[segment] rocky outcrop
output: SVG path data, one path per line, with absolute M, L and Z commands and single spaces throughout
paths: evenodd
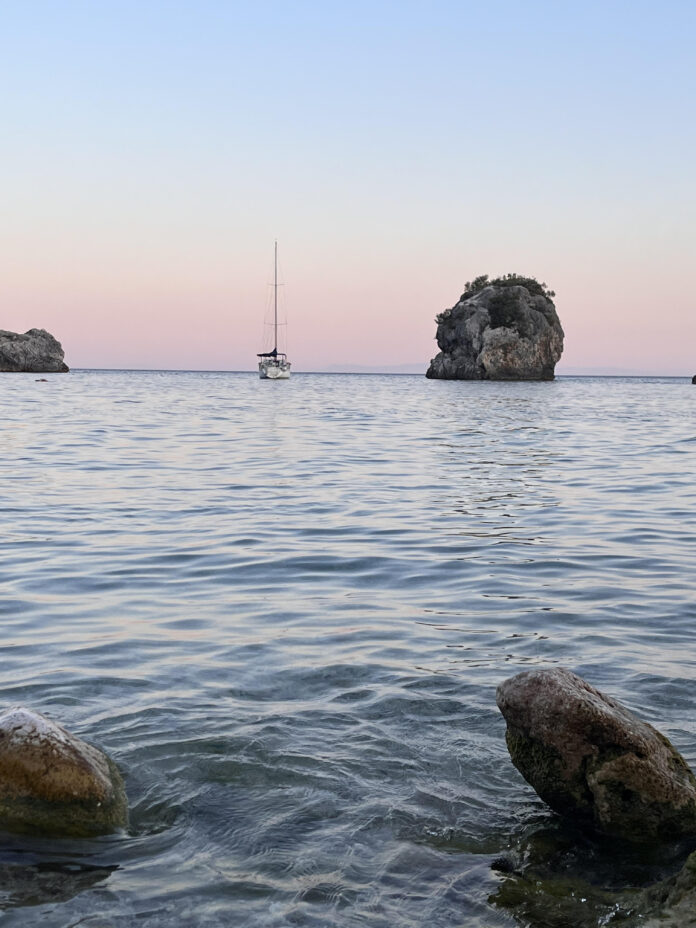
M 580 823 L 591 824 L 605 834 L 640 842 L 696 836 L 696 779 L 682 757 L 662 734 L 613 699 L 604 695 L 572 672 L 559 668 L 523 672 L 503 682 L 497 689 L 497 703 L 507 723 L 506 741 L 513 763 L 545 802 L 558 812 Z
M 0 827 L 16 831 L 63 836 L 85 836 L 107 833 L 126 825 L 128 817 L 127 801 L 123 781 L 113 761 L 98 749 L 82 741 L 42 715 L 17 706 L 0 715 Z
M 487 284 L 487 278 L 479 278 L 480 283 L 465 292 L 457 304 L 439 315 L 436 338 L 440 352 L 430 363 L 426 377 L 438 379 L 492 380 L 553 380 L 556 363 L 562 354 L 564 334 L 550 292 L 535 280 L 510 276 Z
M 0 330 L 0 372 L 68 372 L 69 368 L 64 362 L 64 352 L 60 343 L 44 329 L 31 329 L 23 334 Z

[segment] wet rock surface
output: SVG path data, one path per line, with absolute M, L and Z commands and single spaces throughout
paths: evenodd
M 580 824 L 591 825 L 602 833 L 634 842 L 673 841 L 696 834 L 696 778 L 667 738 L 616 701 L 604 695 L 571 671 L 560 668 L 523 672 L 503 682 L 497 690 L 497 703 L 507 723 L 506 740 L 513 763 L 542 799 L 557 812 Z
M 433 379 L 495 380 L 550 380 L 554 379 L 555 365 L 562 355 L 564 334 L 553 301 L 536 282 L 530 279 L 529 286 L 492 283 L 475 292 L 464 292 L 458 303 L 438 316 L 436 338 L 440 352 L 430 363 L 426 376 Z
M 696 852 L 686 859 L 683 845 L 635 845 L 584 833 L 561 819 L 557 819 L 546 827 L 533 828 L 508 850 L 504 858 L 493 861 L 491 867 L 500 877 L 498 889 L 489 899 L 490 903 L 513 914 L 521 925 L 548 928 L 597 928 L 602 925 L 656 928 L 682 928 L 696 924 Z
M 64 352 L 60 343 L 47 330 L 34 328 L 22 334 L 0 329 L 0 372 L 68 372 L 69 368 L 64 361 Z
M 636 919 L 636 923 L 647 928 L 686 928 L 686 926 L 696 926 L 696 851 L 688 857 L 682 869 L 676 876 L 650 887 L 642 893 L 636 907 L 640 917 Z
M 127 801 L 123 781 L 113 761 L 97 748 L 84 742 L 44 716 L 16 706 L 0 716 L 0 826 L 9 830 L 31 833 L 80 837 L 111 832 L 126 825 L 128 818 Z

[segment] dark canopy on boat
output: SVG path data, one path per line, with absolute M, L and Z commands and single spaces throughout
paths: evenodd
M 271 357 L 276 358 L 278 354 L 277 350 L 275 347 L 272 351 L 264 353 L 258 353 L 257 356 L 260 357 Z

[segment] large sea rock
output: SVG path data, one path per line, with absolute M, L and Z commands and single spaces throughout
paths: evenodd
M 113 761 L 99 749 L 81 740 L 44 716 L 21 707 L 14 707 L 0 716 L 0 827 L 10 830 L 49 835 L 82 837 L 111 832 L 125 826 L 128 820 L 127 800 L 123 780 Z
M 60 343 L 47 330 L 34 328 L 23 334 L 0 330 L 0 372 L 33 372 L 37 373 L 58 372 L 68 372 L 69 368 L 64 362 L 64 352 Z
M 550 380 L 554 378 L 555 365 L 562 355 L 564 334 L 553 301 L 536 281 L 529 280 L 529 286 L 492 283 L 474 292 L 465 292 L 456 304 L 439 315 L 436 338 L 440 352 L 430 363 L 426 376 L 435 379 L 491 380 Z
M 513 763 L 545 802 L 560 814 L 569 816 L 579 824 L 590 824 L 603 833 L 636 842 L 669 841 L 696 836 L 696 777 L 666 737 L 611 697 L 606 696 L 569 670 L 557 668 L 525 671 L 501 683 L 497 691 L 497 703 L 507 723 L 506 741 Z

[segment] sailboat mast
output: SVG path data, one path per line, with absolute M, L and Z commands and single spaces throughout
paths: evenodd
M 276 239 L 274 250 L 274 351 L 277 351 L 277 329 L 278 325 L 277 316 L 277 293 L 278 289 L 277 276 L 277 241 Z

